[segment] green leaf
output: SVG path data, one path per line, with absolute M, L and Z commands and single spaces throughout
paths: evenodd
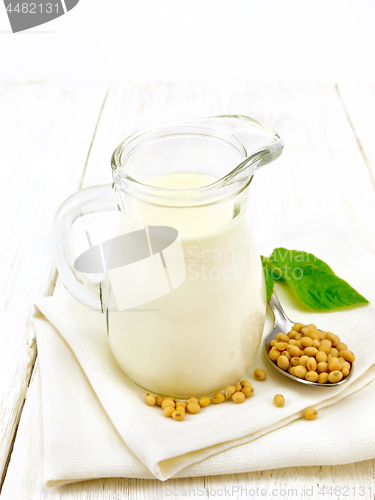
M 261 259 L 264 273 L 265 277 L 266 288 L 267 296 L 267 301 L 269 301 L 272 295 L 274 286 L 274 281 L 272 277 L 271 276 L 270 269 L 268 269 L 267 264 L 267 259 L 263 256 L 261 256 Z
M 324 311 L 350 306 L 368 303 L 367 299 L 362 296 L 345 281 L 336 276 L 332 269 L 324 262 L 312 254 L 307 252 L 294 250 L 290 250 L 280 247 L 273 251 L 269 258 L 262 257 L 262 263 L 266 279 L 267 295 L 267 300 L 269 300 L 272 294 L 274 281 L 279 281 L 284 282 L 293 290 L 300 301 L 313 310 Z
M 301 268 L 301 275 L 299 279 L 295 278 L 287 279 L 286 284 L 294 290 L 299 300 L 312 309 L 319 311 L 325 311 L 355 305 L 368 303 L 368 300 L 361 295 L 355 290 L 345 281 L 335 275 L 332 271 L 328 273 L 319 268 L 314 265 L 304 265 L 299 267 Z
M 277 281 L 284 281 L 298 275 L 299 269 L 303 266 L 308 265 L 312 265 L 324 272 L 334 274 L 331 268 L 324 262 L 312 254 L 304 251 L 291 250 L 281 247 L 274 249 L 274 250 L 268 259 L 267 266 L 273 269 L 272 276 Z

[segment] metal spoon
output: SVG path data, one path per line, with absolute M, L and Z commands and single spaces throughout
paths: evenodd
M 340 385 L 346 382 L 351 377 L 353 370 L 353 364 L 350 370 L 349 375 L 344 379 L 336 383 L 328 383 L 324 384 L 313 382 L 293 376 L 288 372 L 281 369 L 269 358 L 267 348 L 271 341 L 275 339 L 277 334 L 281 332 L 287 334 L 295 323 L 288 318 L 281 306 L 277 297 L 273 292 L 269 304 L 274 314 L 275 320 L 273 329 L 270 334 L 266 338 L 264 344 L 268 360 L 273 367 L 285 376 L 286 376 L 293 380 L 307 385 L 323 387 L 332 387 Z

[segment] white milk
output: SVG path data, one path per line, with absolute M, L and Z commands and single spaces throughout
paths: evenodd
M 110 311 L 107 317 L 110 346 L 118 363 L 125 373 L 138 384 L 151 392 L 178 397 L 210 395 L 239 380 L 245 375 L 255 356 L 262 334 L 266 303 L 263 273 L 259 256 L 243 213 L 233 217 L 233 199 L 210 208 L 199 208 L 187 209 L 140 207 L 147 225 L 169 225 L 178 229 L 186 264 L 186 279 L 181 285 L 170 293 L 129 311 Z M 209 184 L 216 180 L 208 175 L 189 173 L 176 173 L 164 175 L 148 181 L 149 185 L 171 189 L 191 189 Z

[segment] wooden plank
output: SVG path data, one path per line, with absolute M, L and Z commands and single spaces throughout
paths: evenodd
M 111 88 L 103 110 L 88 160 L 84 182 L 84 186 L 111 181 L 109 159 L 113 150 L 122 139 L 139 128 L 167 120 L 228 113 L 249 115 L 276 129 L 285 141 L 285 151 L 281 159 L 258 174 L 252 187 L 249 215 L 253 232 L 261 248 L 276 244 L 282 239 L 315 230 L 331 230 L 343 236 L 355 238 L 371 251 L 375 249 L 374 236 L 368 233 L 368 227 L 373 227 L 374 192 L 368 170 L 334 85 L 317 83 L 242 83 L 217 85 L 211 84 L 160 84 L 129 85 Z M 275 483 L 286 487 L 296 484 L 329 485 L 336 477 L 336 484 L 361 485 L 373 477 L 375 461 L 337 467 L 283 469 L 272 471 L 206 478 L 173 480 L 163 483 L 148 480 L 112 479 L 74 484 L 62 488 L 46 489 L 41 484 L 41 447 L 32 437 L 40 434 L 39 402 L 37 379 L 35 375 L 26 403 L 2 495 L 6 498 L 55 499 L 60 498 L 91 499 L 138 498 L 160 498 L 169 483 L 181 488 L 205 485 L 212 487 L 236 483 L 253 486 L 264 477 L 269 488 Z M 353 165 L 356 173 L 353 179 Z M 313 498 L 319 498 L 315 492 Z
M 43 441 L 41 431 L 41 412 L 40 373 L 38 359 L 36 361 L 22 414 L 19 427 L 12 454 L 11 466 L 14 462 L 14 457 L 17 457 L 17 468 L 10 466 L 7 471 L 0 498 L 15 498 L 24 499 L 28 498 L 25 491 L 20 491 L 21 484 L 27 484 L 28 490 L 37 491 L 40 484 L 42 484 L 42 471 Z M 27 421 L 27 425 L 23 424 Z
M 341 236 L 355 239 L 369 250 L 375 252 L 375 235 L 367 229 L 375 225 L 375 192 L 370 175 L 334 84 L 297 82 L 277 83 L 226 83 L 221 85 L 194 83 L 166 83 L 120 87 L 113 87 L 109 93 L 89 160 L 84 185 L 89 185 L 112 181 L 109 162 L 113 150 L 126 136 L 144 126 L 150 126 L 163 121 L 223 114 L 243 114 L 253 117 L 275 129 L 285 142 L 284 152 L 278 161 L 267 166 L 255 176 L 252 186 L 248 213 L 254 237 L 261 249 L 303 233 L 317 231 L 332 231 Z
M 373 122 L 375 114 L 375 83 L 352 83 L 346 82 L 338 84 L 338 91 L 346 109 L 349 119 L 370 172 L 374 187 L 375 185 L 375 150 L 373 145 L 374 141 L 374 126 Z
M 2 214 L 2 231 L 0 243 L 0 279 L 1 295 L 4 299 L 1 304 L 0 350 L 0 478 L 4 470 L 20 415 L 36 354 L 35 335 L 29 319 L 33 302 L 36 298 L 52 292 L 56 276 L 51 245 L 51 228 L 54 215 L 61 202 L 73 191 L 79 189 L 89 148 L 107 89 L 95 87 L 82 87 L 72 84 L 61 85 L 44 82 L 29 82 L 18 84 L 2 82 L 0 86 L 0 158 L 1 172 L 0 195 L 0 210 Z
M 219 490 L 233 492 L 239 496 L 231 495 L 237 498 L 276 498 L 320 500 L 331 495 L 327 494 L 328 488 L 331 488 L 333 498 L 356 500 L 361 497 L 371 499 L 374 495 L 374 485 L 373 475 L 375 468 L 375 460 L 369 460 L 360 463 L 336 466 L 295 467 L 250 473 L 206 477 L 206 486 L 209 492 L 213 490 L 217 497 Z
M 16 440 L 11 462 L 1 495 L 1 500 L 27 499 L 32 500 L 77 500 L 81 499 L 102 500 L 157 500 L 171 496 L 175 498 L 184 497 L 184 489 L 188 497 L 200 497 L 247 498 L 299 498 L 313 500 L 320 500 L 324 497 L 320 493 L 322 487 L 341 488 L 342 494 L 333 497 L 351 500 L 371 497 L 362 494 L 365 487 L 365 493 L 375 489 L 375 460 L 370 460 L 359 463 L 337 466 L 295 467 L 257 472 L 192 478 L 172 479 L 165 481 L 124 478 L 114 478 L 82 482 L 56 488 L 48 488 L 43 485 L 42 468 L 43 453 L 42 432 L 42 421 L 40 403 L 40 370 L 37 362 L 30 385 Z M 268 495 L 262 495 L 265 490 Z
M 163 497 L 164 489 L 167 486 L 174 488 L 203 488 L 204 484 L 203 478 L 190 478 L 163 482 L 156 480 L 145 480 L 126 478 L 118 478 L 88 481 L 55 488 L 48 488 L 43 485 L 43 458 L 42 419 L 40 402 L 41 394 L 39 365 L 37 361 L 27 396 L 19 427 L 11 461 L 1 494 L 1 500 L 27 499 L 44 500 L 62 500 L 86 498 L 105 499 L 115 499 L 124 498 L 137 499 L 141 498 L 158 500 Z

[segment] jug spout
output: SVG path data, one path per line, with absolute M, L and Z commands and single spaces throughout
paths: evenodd
M 281 155 L 284 146 L 283 142 L 277 133 L 272 129 L 253 119 L 243 115 L 224 115 L 207 119 L 213 127 L 221 129 L 227 134 L 233 137 L 232 144 L 238 148 L 242 155 L 243 159 L 235 168 L 224 177 L 223 181 L 223 186 L 230 184 L 234 181 L 249 180 L 256 171 L 263 166 L 275 160 Z
M 214 117 L 166 123 L 133 134 L 120 144 L 113 154 L 111 162 L 115 188 L 147 203 L 180 206 L 198 205 L 211 203 L 220 198 L 231 195 L 242 190 L 251 180 L 254 173 L 264 165 L 279 157 L 283 148 L 283 143 L 277 133 L 254 119 L 241 115 L 223 115 Z M 162 188 L 153 186 L 149 179 L 174 172 L 207 174 L 211 181 L 201 187 Z

